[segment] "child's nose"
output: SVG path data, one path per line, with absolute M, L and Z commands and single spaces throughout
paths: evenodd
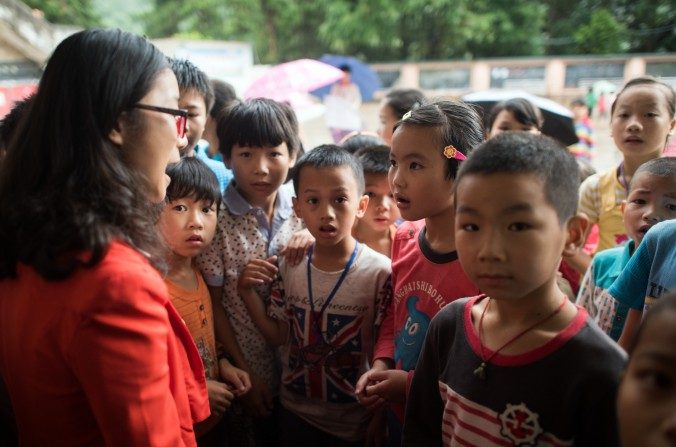
M 480 249 L 478 255 L 479 259 L 483 261 L 492 261 L 504 259 L 504 254 L 501 236 L 495 233 L 497 232 L 488 230 L 484 230 L 485 233 L 480 242 Z
M 269 173 L 268 172 L 268 168 L 267 161 L 264 157 L 260 157 L 255 160 L 256 165 L 255 167 L 256 169 L 256 173 L 265 174 Z

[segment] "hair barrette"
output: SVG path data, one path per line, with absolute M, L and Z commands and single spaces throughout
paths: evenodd
M 401 121 L 404 121 L 411 117 L 412 111 L 412 110 L 410 110 L 404 114 L 401 119 Z
M 467 157 L 453 146 L 454 145 L 449 145 L 444 148 L 443 154 L 446 158 L 451 159 L 455 159 L 459 161 L 463 161 L 467 159 Z

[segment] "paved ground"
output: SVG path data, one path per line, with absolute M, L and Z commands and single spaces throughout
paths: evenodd
M 594 136 L 597 146 L 597 154 L 592 163 L 597 170 L 603 169 L 618 164 L 620 159 L 620 154 L 615 147 L 610 135 L 609 123 L 607 118 L 603 119 L 595 119 L 595 131 Z M 332 142 L 331 136 L 324 123 L 323 117 L 320 117 L 301 123 L 301 136 L 306 148 L 312 148 L 318 145 Z M 378 126 L 378 103 L 366 103 L 361 108 L 361 116 L 367 130 L 375 131 Z

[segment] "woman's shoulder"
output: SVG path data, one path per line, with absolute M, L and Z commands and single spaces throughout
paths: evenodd
M 84 269 L 76 274 L 82 282 L 91 284 L 91 290 L 96 290 L 98 295 L 105 295 L 109 302 L 127 301 L 141 294 L 149 294 L 162 301 L 167 301 L 166 285 L 158 271 L 154 268 L 143 254 L 129 245 L 122 242 L 115 241 L 110 244 L 102 260 L 95 266 L 90 269 Z

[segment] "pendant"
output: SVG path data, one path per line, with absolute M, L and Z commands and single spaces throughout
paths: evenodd
M 486 376 L 485 370 L 486 366 L 486 362 L 482 362 L 473 372 L 473 374 L 482 380 L 485 380 Z

